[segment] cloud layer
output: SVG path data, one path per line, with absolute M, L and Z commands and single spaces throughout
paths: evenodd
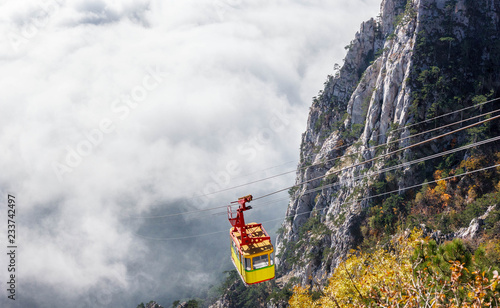
M 8 2 L 0 4 L 1 28 L 0 60 L 4 76 L 1 80 L 3 120 L 0 124 L 0 144 L 4 150 L 0 154 L 0 190 L 3 196 L 14 194 L 18 200 L 16 222 L 19 250 L 17 262 L 19 306 L 25 307 L 136 306 L 139 302 L 153 299 L 172 300 L 192 294 L 199 286 L 213 283 L 223 270 L 231 266 L 226 254 L 227 236 L 223 233 L 172 241 L 162 240 L 171 237 L 184 237 L 224 230 L 229 227 L 225 216 L 212 216 L 213 212 L 153 219 L 129 218 L 165 214 L 224 205 L 242 195 L 261 195 L 293 184 L 294 174 L 217 194 L 213 192 L 294 168 L 311 98 L 317 93 L 336 62 L 341 63 L 347 45 L 363 21 L 378 14 L 379 1 L 258 1 L 235 0 L 195 1 L 62 1 L 38 1 Z M 278 225 L 287 203 L 285 194 L 275 196 L 281 202 L 257 208 L 250 218 L 259 221 L 275 219 L 270 226 Z M 13 304 L 0 294 L 0 305 Z M 2 282 L 8 276 L 5 270 L 0 272 Z M 0 261 L 6 265 L 6 255 L 2 252 Z

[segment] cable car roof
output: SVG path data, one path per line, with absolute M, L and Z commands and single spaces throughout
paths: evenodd
M 232 228 L 230 233 L 233 239 L 237 241 L 241 251 L 244 256 L 249 256 L 258 254 L 263 253 L 268 253 L 273 251 L 273 247 L 270 240 L 265 240 L 259 243 L 254 243 L 247 245 L 239 245 L 241 242 L 241 236 L 236 228 Z M 259 225 L 255 226 L 247 229 L 247 234 L 251 237 L 260 237 L 267 236 L 267 232 Z

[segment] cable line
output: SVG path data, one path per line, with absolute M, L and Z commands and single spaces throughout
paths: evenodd
M 470 109 L 483 106 L 483 105 L 491 103 L 500 100 L 500 97 L 474 105 L 450 112 L 431 118 L 397 128 L 392 131 L 393 132 L 406 129 L 424 123 L 436 120 L 440 118 Z M 353 145 L 354 144 L 346 144 L 348 145 L 344 145 L 337 148 L 335 149 L 338 149 L 346 147 Z M 383 136 L 386 134 L 379 134 L 374 136 L 374 137 L 378 137 Z M 317 154 L 313 154 L 309 155 L 304 157 L 308 157 L 316 155 Z
M 421 135 L 429 133 L 433 131 L 439 130 L 446 127 L 452 126 L 458 124 L 478 118 L 490 115 L 497 112 L 500 112 L 500 109 L 493 111 L 480 115 L 476 116 L 463 120 L 458 121 L 435 128 L 422 132 L 412 135 L 407 136 L 399 139 L 390 141 L 386 143 L 371 147 L 356 151 L 349 153 L 349 155 L 355 154 L 370 150 L 371 151 L 378 148 L 382 147 L 386 147 L 391 144 Z M 314 166 L 322 165 L 328 162 L 332 162 L 333 161 L 342 158 L 340 157 L 336 157 L 331 159 L 312 164 L 305 167 L 299 168 L 294 171 L 298 171 L 307 169 Z M 331 152 L 332 151 L 336 150 L 342 147 L 331 148 Z
M 245 174 L 240 176 L 233 177 L 233 179 L 238 179 L 247 177 L 251 175 L 256 174 L 273 169 L 291 164 L 292 163 L 297 162 L 297 160 L 290 160 L 292 161 L 288 161 L 279 165 L 272 166 L 261 170 L 248 173 Z
M 365 174 L 360 176 L 354 177 L 348 181 L 356 181 L 365 178 L 377 175 L 403 167 L 405 167 L 428 160 L 443 156 L 474 147 L 486 144 L 492 142 L 500 140 L 500 136 L 495 137 L 491 138 L 478 142 L 474 143 L 454 149 L 443 152 L 438 153 L 421 158 L 383 169 L 378 170 L 369 174 Z M 310 189 L 305 191 L 302 195 L 332 187 L 337 186 L 342 184 L 340 181 L 335 183 L 329 184 Z M 311 181 L 306 181 L 281 190 L 283 191 L 294 187 L 298 187 Z M 333 173 L 319 177 L 323 178 L 335 173 Z M 316 180 L 320 178 L 316 178 L 312 180 Z M 259 198 L 254 198 L 255 200 Z
M 418 163 L 432 159 L 450 154 L 486 144 L 492 142 L 500 140 L 500 136 L 496 136 L 498 137 L 493 137 L 482 141 L 467 145 L 461 147 L 443 152 L 438 153 L 421 158 L 383 169 L 378 170 L 369 174 L 365 174 L 360 176 L 354 177 L 348 181 L 356 181 L 361 180 L 365 178 L 381 174 L 390 171 L 405 167 Z M 341 185 L 340 181 L 335 183 L 329 184 L 314 188 L 306 191 L 304 194 L 336 186 Z
M 227 205 L 225 206 L 219 206 L 205 209 L 201 209 L 188 211 L 181 212 L 170 214 L 155 216 L 142 216 L 138 217 L 134 216 L 135 217 L 129 216 L 127 216 L 121 215 L 126 218 L 143 219 L 151 219 L 162 218 L 178 216 L 188 214 L 195 213 L 204 212 L 227 207 Z
M 462 112 L 469 109 L 478 107 L 500 100 L 500 97 L 487 101 L 483 102 L 484 103 L 479 103 L 475 105 L 467 107 L 457 110 L 429 119 L 425 120 L 409 125 L 405 126 L 402 128 L 401 129 L 412 127 L 416 125 L 435 120 L 446 116 L 460 112 Z
M 346 167 L 340 169 L 328 175 L 340 173 L 344 171 L 376 160 L 393 155 L 399 152 L 404 151 L 411 148 L 416 147 L 429 142 L 455 133 L 460 131 L 465 130 L 484 123 L 500 118 L 500 115 L 498 115 L 484 120 L 475 123 L 435 137 L 416 143 L 412 145 L 401 148 L 396 150 L 367 160 L 362 162 L 356 163 Z M 326 177 L 326 175 L 318 177 L 303 182 L 268 194 L 255 198 L 253 199 L 256 200 L 261 199 L 275 194 L 285 190 L 287 190 L 293 187 L 305 184 Z
M 436 183 L 443 180 L 445 181 L 451 179 L 471 174 L 488 170 L 494 168 L 500 167 L 500 164 L 496 164 L 494 165 L 475 170 L 465 172 L 461 174 L 447 177 L 437 180 L 430 181 L 426 181 L 418 184 L 387 192 L 371 196 L 366 197 L 352 201 L 344 202 L 343 205 L 352 204 L 386 195 L 396 193 L 407 190 L 416 188 L 421 187 L 428 184 Z M 297 214 L 291 215 L 287 215 L 283 218 L 286 218 L 294 217 L 298 216 L 317 211 L 321 211 L 326 208 L 320 209 L 315 209 Z M 274 221 L 282 219 L 281 216 L 280 218 L 265 221 L 261 222 L 263 223 Z
M 404 167 L 407 167 L 412 165 L 418 163 L 464 150 L 483 145 L 496 141 L 500 141 L 500 136 L 499 136 L 466 145 L 461 147 L 446 151 L 437 153 L 407 162 L 392 166 L 359 176 L 354 177 L 348 181 L 356 181 L 360 180 Z M 157 216 L 129 217 L 126 218 L 147 219 L 153 219 L 177 216 L 187 214 L 203 212 L 209 211 L 222 208 L 227 208 L 227 205 L 205 209 L 188 211 L 165 215 Z M 323 178 L 350 168 L 354 165 L 352 165 L 344 168 L 333 173 L 328 174 L 285 188 L 273 193 L 282 192 L 291 188 L 300 186 L 309 182 Z M 342 182 L 336 182 L 334 183 L 324 185 L 305 191 L 302 195 L 332 187 L 337 186 L 342 184 Z M 269 201 L 263 204 L 254 205 L 254 207 L 259 206 L 263 206 L 285 200 L 290 199 L 287 197 L 285 198 L 280 198 Z M 213 214 L 207 216 L 223 214 L 225 212 L 221 212 Z M 253 198 L 254 201 L 265 197 Z
M 169 238 L 157 238 L 144 236 L 136 233 L 133 233 L 135 236 L 143 238 L 149 240 L 167 241 L 170 240 L 180 240 L 194 238 L 199 237 L 216 234 L 224 232 L 228 232 L 228 230 L 224 230 L 222 231 L 217 231 L 208 233 L 204 233 L 196 235 L 179 237 Z
M 449 176 L 438 180 L 428 181 L 423 182 L 418 184 L 396 190 L 375 195 L 366 197 L 352 201 L 344 202 L 343 205 L 352 204 L 390 194 L 397 193 L 403 191 L 420 187 L 440 181 L 446 181 L 454 178 L 466 176 L 467 175 L 484 171 L 494 168 L 500 167 L 500 164 L 496 164 L 476 170 L 468 171 L 458 175 Z M 150 240 L 164 241 L 189 239 L 199 237 L 221 233 L 228 232 L 227 228 L 226 230 L 216 231 L 209 233 L 200 234 L 189 236 L 178 237 L 164 238 L 159 238 L 149 237 L 134 233 L 132 233 L 138 237 Z M 281 220 L 288 218 L 292 218 L 310 213 L 324 210 L 325 208 L 320 209 L 315 209 L 296 214 L 295 214 L 264 221 L 261 223 L 266 223 Z
M 234 189 L 243 187 L 247 185 L 258 183 L 264 181 L 302 170 L 336 160 L 338 157 L 335 158 L 309 165 L 305 167 L 302 167 L 264 178 L 241 184 L 226 188 L 216 191 L 191 197 L 187 200 L 198 198 L 205 197 Z M 380 147 L 384 147 L 390 144 L 398 142 L 414 137 L 435 131 L 440 129 L 458 124 L 492 114 L 500 111 L 499 109 L 493 111 L 461 120 L 412 135 L 407 136 L 396 140 L 392 140 L 387 143 L 368 148 L 368 149 L 372 150 Z M 495 99 L 467 107 L 425 120 L 392 130 L 391 133 L 408 128 L 443 117 L 487 104 L 495 101 L 500 100 L 500 97 Z M 253 174 L 286 165 L 294 161 L 290 161 L 283 164 L 267 168 L 263 170 L 252 173 Z M 354 144 L 348 144 L 336 147 L 329 150 L 334 151 L 351 146 Z M 367 149 L 350 153 L 353 154 L 367 150 Z M 373 137 L 379 137 L 387 134 L 380 134 Z M 309 157 L 318 154 L 312 154 L 305 157 Z M 246 175 L 242 177 L 248 176 Z
M 495 110 L 490 112 L 465 119 L 448 124 L 435 128 L 422 132 L 412 135 L 407 136 L 399 139 L 390 141 L 386 143 L 350 153 L 350 154 L 354 154 L 362 152 L 368 150 L 373 150 L 382 147 L 386 147 L 391 144 L 428 133 L 468 121 L 479 118 L 487 116 L 500 111 L 500 110 Z M 295 172 L 306 169 L 316 166 L 325 164 L 326 162 L 330 162 L 339 159 L 339 156 L 331 159 L 313 164 L 271 176 L 246 183 L 230 187 L 220 190 L 206 194 L 195 196 L 198 197 L 203 197 L 238 188 L 243 187 L 247 185 L 253 184 Z M 347 146 L 351 146 L 352 144 L 333 148 L 329 151 L 333 151 Z
M 459 131 L 465 130 L 470 128 L 499 118 L 500 114 L 492 117 L 449 132 L 396 150 L 350 166 L 345 167 L 328 175 L 329 176 L 376 160 L 408 149 L 452 134 Z M 391 144 L 447 127 L 482 117 L 487 116 L 500 111 L 500 109 L 499 109 L 480 115 L 479 115 L 458 121 L 412 135 L 408 136 L 372 147 L 350 153 L 350 155 L 370 150 L 371 151 L 380 147 L 386 147 Z M 340 159 L 342 157 L 337 157 L 304 167 L 295 169 L 243 184 L 230 187 L 207 194 L 194 196 L 187 199 L 192 199 L 200 197 L 204 197 L 253 184 L 271 179 L 288 174 L 306 169 L 311 167 L 325 164 L 325 163 Z M 149 219 L 171 217 L 187 214 L 214 210 L 215 209 L 224 208 L 227 206 L 220 206 L 201 210 L 195 210 L 164 215 L 136 217 L 124 216 L 128 218 Z M 480 106 L 499 100 L 500 98 L 497 98 L 492 100 L 451 112 L 445 114 L 437 117 L 416 123 L 400 128 L 401 129 L 407 128 L 431 120 Z M 291 188 L 305 184 L 328 176 L 325 175 L 276 191 L 253 199 L 256 200 L 285 191 Z M 339 149 L 351 145 L 345 145 L 343 146 L 331 149 L 331 151 Z
M 205 197 L 227 191 L 264 181 L 309 168 L 327 163 L 339 159 L 339 156 L 331 159 L 320 162 L 303 167 L 281 173 L 249 182 L 225 188 L 220 190 L 205 194 L 192 197 L 193 198 Z M 495 110 L 490 112 L 480 115 L 458 121 L 435 128 L 422 132 L 412 135 L 407 136 L 396 140 L 392 140 L 386 143 L 350 153 L 350 154 L 354 154 L 362 152 L 368 150 L 373 150 L 382 147 L 386 147 L 391 144 L 428 133 L 468 121 L 482 117 L 484 117 L 500 111 L 500 110 Z M 351 146 L 352 145 L 346 145 L 333 148 L 329 151 L 337 150 L 344 147 Z

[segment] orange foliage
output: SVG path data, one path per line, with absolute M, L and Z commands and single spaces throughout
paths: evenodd
M 467 193 L 468 199 L 472 200 L 476 199 L 477 195 L 477 185 L 474 185 L 470 186 Z
M 447 207 L 450 203 L 451 199 L 451 195 L 446 193 L 448 186 L 447 181 L 441 180 L 443 177 L 443 170 L 436 170 L 434 174 L 434 179 L 438 181 L 434 188 L 429 187 L 424 191 L 423 195 L 418 198 L 420 202 L 424 200 L 429 204 L 427 205 L 435 206 L 437 205 L 443 208 Z
M 422 232 L 414 230 L 408 237 L 400 236 L 393 241 L 393 250 L 385 250 L 380 247 L 372 253 L 361 252 L 353 253 L 344 261 L 339 264 L 335 271 L 329 279 L 329 285 L 322 290 L 322 295 L 318 300 L 313 300 L 308 288 L 298 286 L 294 287 L 294 293 L 289 302 L 291 307 L 305 308 L 314 307 L 407 307 L 411 308 L 424 307 L 451 307 L 455 308 L 464 307 L 472 308 L 489 307 L 499 307 L 500 301 L 500 291 L 497 287 L 500 281 L 500 277 L 497 270 L 480 271 L 469 269 L 459 261 L 448 261 L 449 273 L 437 270 L 430 260 L 422 270 L 421 262 L 412 258 L 415 249 L 420 249 L 420 253 L 426 253 L 429 238 L 422 238 Z M 424 255 L 425 260 L 430 256 Z
M 474 156 L 470 157 L 465 160 L 462 161 L 460 165 L 460 168 L 465 168 L 467 172 L 468 171 L 471 171 L 479 169 L 484 166 L 485 160 L 486 162 L 486 157 L 481 155 L 482 156 Z

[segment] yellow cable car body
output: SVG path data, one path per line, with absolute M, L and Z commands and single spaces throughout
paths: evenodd
M 262 242 L 239 246 L 241 235 L 233 227 L 230 232 L 231 240 L 231 259 L 243 282 L 248 285 L 259 283 L 275 278 L 274 249 L 269 239 Z M 263 234 L 268 235 L 262 227 L 262 226 L 254 224 L 248 224 L 254 226 L 246 230 L 250 236 L 262 236 Z

